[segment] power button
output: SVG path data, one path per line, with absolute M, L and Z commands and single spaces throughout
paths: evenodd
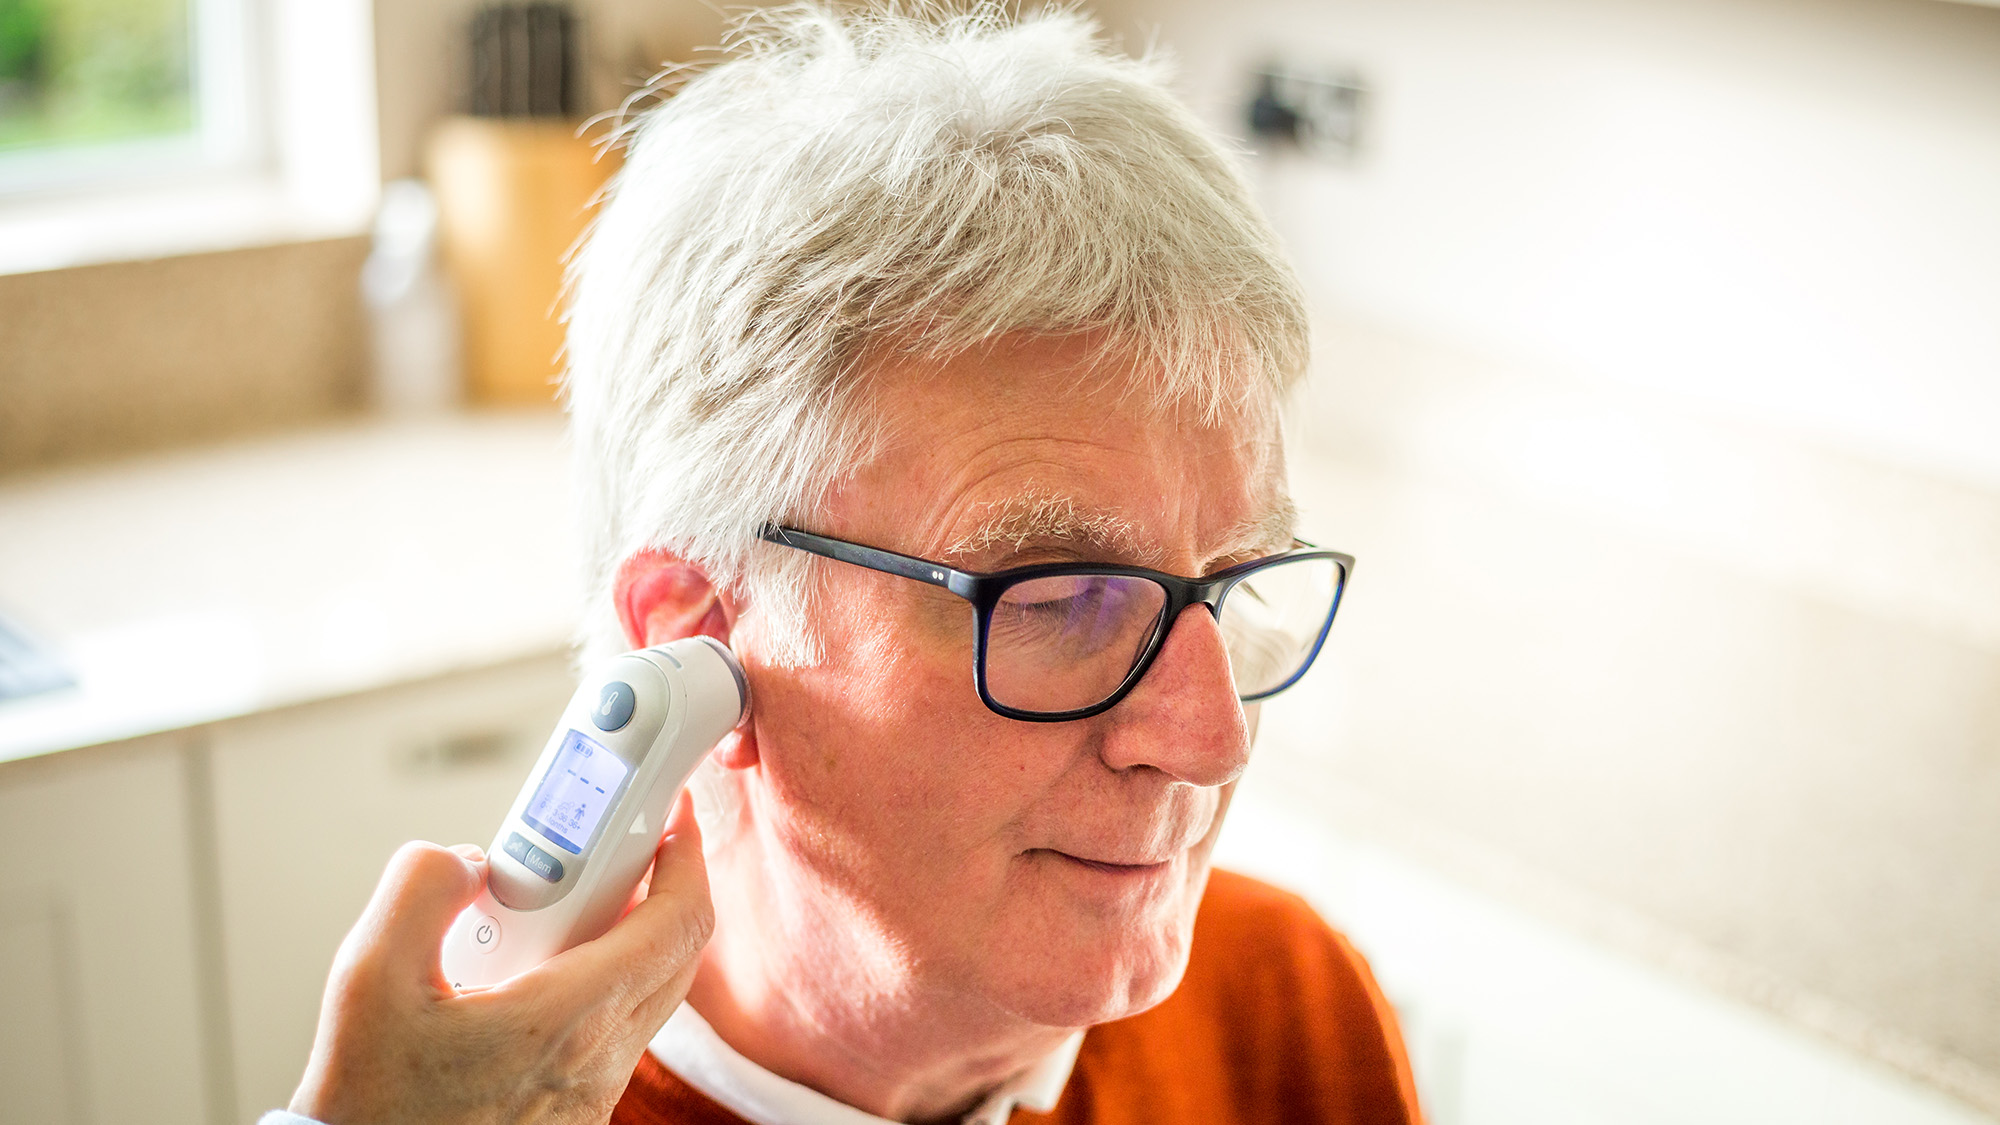
M 493 916 L 482 916 L 474 922 L 471 933 L 474 945 L 481 953 L 492 953 L 500 942 L 501 935 L 499 923 Z

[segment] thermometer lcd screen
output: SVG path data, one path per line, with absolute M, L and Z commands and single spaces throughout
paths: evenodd
M 589 845 L 603 816 L 618 799 L 630 766 L 579 731 L 569 730 L 553 762 L 527 806 L 522 819 L 549 839 L 575 855 Z

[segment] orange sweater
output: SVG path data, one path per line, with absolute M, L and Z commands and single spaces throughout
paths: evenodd
M 1198 914 L 1188 969 L 1177 991 L 1154 1009 L 1088 1030 L 1067 1086 L 1053 1111 L 1045 1115 L 1017 1109 L 1012 1125 L 1414 1125 L 1420 1121 L 1410 1071 L 1393 1015 L 1359 954 L 1296 896 L 1240 875 L 1215 871 Z M 611 1119 L 613 1125 L 743 1125 L 742 1120 L 692 1088 L 646 1054 Z

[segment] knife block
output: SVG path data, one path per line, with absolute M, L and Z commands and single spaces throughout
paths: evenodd
M 426 155 L 427 173 L 439 203 L 444 257 L 459 296 L 468 400 L 489 404 L 554 404 L 564 330 L 558 318 L 564 260 L 585 229 L 598 191 L 620 162 L 615 149 L 599 158 L 593 144 L 577 136 L 578 123 L 563 119 L 456 117 L 444 120 L 430 137 Z

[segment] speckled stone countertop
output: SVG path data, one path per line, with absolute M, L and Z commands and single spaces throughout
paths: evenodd
M 289 435 L 0 479 L 0 610 L 48 643 L 78 681 L 75 687 L 0 703 L 0 761 L 102 743 L 561 649 L 574 621 L 575 573 L 567 523 L 567 466 L 559 417 L 537 413 L 452 415 L 418 421 L 361 422 Z

